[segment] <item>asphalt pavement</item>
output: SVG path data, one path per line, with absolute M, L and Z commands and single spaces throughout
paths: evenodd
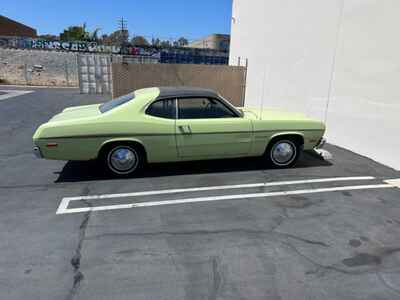
M 186 299 L 190 300 L 205 299 L 400 299 L 400 189 L 385 180 L 400 178 L 399 172 L 339 147 L 327 144 L 326 148 L 334 157 L 327 162 L 312 153 L 306 153 L 295 168 L 282 170 L 265 168 L 258 159 L 248 159 L 150 165 L 139 177 L 126 179 L 113 179 L 102 174 L 94 162 L 67 162 L 39 160 L 32 155 L 32 135 L 38 126 L 66 107 L 102 102 L 110 97 L 102 95 L 82 95 L 75 89 L 20 88 L 0 86 L 0 123 L 0 299 Z M 7 90 L 14 90 L 13 94 L 7 97 Z M 19 90 L 33 93 L 14 93 Z

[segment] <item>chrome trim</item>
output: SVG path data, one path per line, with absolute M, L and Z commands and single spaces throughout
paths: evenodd
M 139 162 L 137 154 L 135 150 L 127 146 L 119 146 L 110 152 L 107 159 L 110 169 L 114 172 L 118 174 L 124 175 L 129 173 L 133 171 L 137 168 Z
M 41 152 L 39 147 L 35 146 L 33 149 L 33 153 L 35 156 L 35 157 L 40 159 L 44 157 L 43 156 Z
M 174 136 L 178 134 L 174 133 L 117 133 L 111 133 L 109 134 L 100 134 L 86 135 L 66 136 L 62 137 L 62 136 L 49 137 L 41 138 L 41 140 L 69 139 L 74 138 L 102 138 L 125 137 L 129 137 L 136 136 L 134 137 L 163 136 Z M 198 135 L 202 134 L 203 135 L 208 134 L 206 135 L 217 134 L 243 134 L 245 133 L 249 134 L 254 133 L 254 134 L 265 133 L 279 133 L 285 134 L 295 132 L 302 132 L 317 131 L 321 131 L 318 129 L 287 129 L 281 130 L 278 129 L 274 130 L 266 130 L 244 131 L 229 131 L 221 132 L 223 131 L 213 132 L 194 132 L 193 135 Z M 168 119 L 171 120 L 173 119 Z
M 331 160 L 333 157 L 333 155 L 328 151 L 324 149 L 316 149 L 315 147 L 314 152 L 323 159 L 326 160 Z
M 327 141 L 326 138 L 322 137 L 318 143 L 315 147 L 315 149 L 319 149 L 323 148 Z
M 297 153 L 297 150 L 295 145 L 291 141 L 287 140 L 282 140 L 275 144 L 271 150 L 270 156 L 273 163 L 279 166 L 286 166 L 292 163 L 296 157 Z

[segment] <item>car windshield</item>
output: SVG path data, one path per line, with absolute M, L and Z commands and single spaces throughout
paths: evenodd
M 103 113 L 107 112 L 119 106 L 135 99 L 135 93 L 133 92 L 126 95 L 124 95 L 106 102 L 99 107 L 100 112 Z

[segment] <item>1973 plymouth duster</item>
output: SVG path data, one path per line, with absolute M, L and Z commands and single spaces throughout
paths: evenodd
M 300 113 L 292 113 L 273 110 L 263 110 L 247 108 L 236 108 L 214 91 L 198 88 L 176 87 L 161 87 L 141 89 L 105 103 L 67 108 L 37 129 L 33 137 L 35 155 L 42 158 L 60 160 L 86 160 L 99 159 L 108 171 L 116 175 L 125 176 L 136 172 L 146 163 L 167 162 L 260 156 L 275 167 L 288 167 L 294 165 L 302 151 L 321 146 L 324 140 L 325 125 L 319 121 L 311 119 Z

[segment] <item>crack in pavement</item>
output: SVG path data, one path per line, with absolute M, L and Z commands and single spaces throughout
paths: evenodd
M 320 264 L 299 251 L 294 245 L 289 242 L 285 243 L 289 248 L 299 256 L 303 258 L 310 263 L 317 267 L 316 269 L 311 271 L 308 271 L 304 274 L 309 275 L 320 274 L 321 277 L 324 276 L 327 271 L 336 271 L 336 272 L 350 275 L 366 273 L 365 271 L 361 271 L 359 270 L 355 271 L 351 271 L 344 269 L 342 269 L 335 266 L 338 264 L 326 265 Z M 322 274 L 321 270 L 323 270 Z
M 400 296 L 400 290 L 397 289 L 390 285 L 385 278 L 383 274 L 382 274 L 378 271 L 375 273 L 378 279 L 385 287 L 393 292 L 397 295 Z
M 91 211 L 87 211 L 89 212 L 85 213 L 82 221 L 79 227 L 79 231 L 78 244 L 74 254 L 70 262 L 73 268 L 74 273 L 73 280 L 73 284 L 66 299 L 68 300 L 72 300 L 78 292 L 81 282 L 84 278 L 84 274 L 80 271 L 81 261 L 82 255 L 81 254 L 83 243 L 85 239 L 86 231 L 91 215 Z M 89 195 L 89 188 L 87 185 L 84 189 L 84 194 Z M 89 201 L 85 200 L 84 201 L 89 207 L 93 206 Z
M 219 270 L 219 261 L 218 263 L 219 258 L 215 256 L 213 257 L 211 257 L 212 269 L 212 285 L 209 297 L 207 298 L 210 300 L 216 300 L 218 295 L 219 290 L 221 285 L 222 278 L 220 273 Z
M 315 270 L 306 271 L 306 275 L 316 275 L 322 277 L 328 272 L 332 271 L 344 274 L 351 275 L 356 275 L 370 273 L 379 271 L 380 263 L 375 262 L 370 264 L 362 265 L 355 265 L 348 268 L 355 267 L 360 267 L 370 265 L 373 267 L 359 269 L 355 270 L 351 270 L 339 267 L 339 263 L 328 265 L 324 265 L 317 262 L 306 255 L 300 252 L 293 244 L 288 241 L 286 245 L 291 249 L 299 256 L 303 258 L 315 266 L 317 266 Z M 381 261 L 384 257 L 400 252 L 400 248 L 382 248 L 376 256 Z M 361 255 L 366 255 L 361 253 L 349 259 L 356 258 Z M 341 261 L 343 262 L 345 259 Z
M 313 245 L 317 245 L 325 247 L 330 247 L 330 245 L 324 242 L 320 241 L 312 240 L 299 237 L 295 235 L 290 234 L 286 233 L 276 232 L 275 233 L 284 235 L 285 236 L 288 238 L 294 239 L 305 243 Z
M 272 235 L 289 239 L 293 239 L 307 244 L 319 246 L 324 247 L 330 247 L 330 245 L 322 241 L 314 240 L 309 239 L 292 234 L 276 231 L 275 231 L 285 220 L 289 219 L 286 214 L 286 210 L 283 208 L 283 215 L 280 215 L 275 218 L 275 224 L 272 225 L 269 230 L 260 230 L 237 228 L 222 230 L 199 230 L 177 231 L 166 231 L 144 232 L 123 232 L 105 233 L 97 235 L 86 237 L 86 240 L 93 240 L 106 237 L 144 237 L 149 236 L 149 237 L 170 235 L 172 236 L 199 235 L 220 234 L 233 233 L 237 233 L 257 235 Z
M 237 233 L 253 235 L 270 235 L 294 239 L 308 244 L 320 246 L 325 247 L 329 247 L 331 246 L 321 241 L 319 241 L 308 239 L 294 235 L 280 232 L 274 232 L 275 225 L 272 230 L 264 231 L 266 230 L 260 230 L 244 229 L 240 228 L 236 229 L 218 230 L 203 230 L 181 231 L 168 231 L 146 232 L 125 232 L 105 233 L 97 235 L 86 237 L 86 240 L 93 240 L 101 238 L 112 237 L 152 237 L 163 236 L 168 235 L 173 236 L 200 235 L 222 234 L 231 233 Z

